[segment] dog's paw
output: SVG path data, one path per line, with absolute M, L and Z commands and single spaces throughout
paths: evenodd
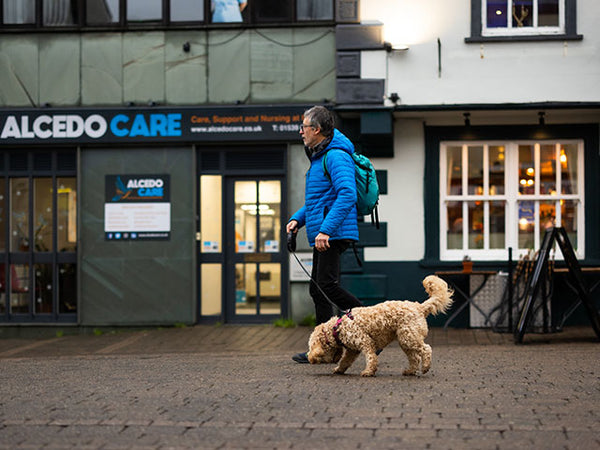
M 375 376 L 375 372 L 373 371 L 369 371 L 365 370 L 361 372 L 360 376 L 363 377 L 373 377 Z

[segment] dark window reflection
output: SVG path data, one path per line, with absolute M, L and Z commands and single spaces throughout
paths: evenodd
M 331 2 L 320 0 L 297 0 L 297 20 L 333 20 L 333 3 Z
M 3 24 L 31 24 L 35 23 L 35 0 L 3 0 Z
M 98 25 L 118 23 L 120 19 L 119 10 L 119 0 L 86 0 L 86 23 L 90 25 Z
M 204 0 L 171 0 L 170 5 L 170 18 L 171 22 L 204 21 Z
M 72 25 L 77 23 L 77 0 L 44 0 L 43 5 L 43 24 L 47 26 L 55 26 Z
M 251 6 L 255 22 L 290 22 L 293 17 L 293 2 L 290 0 L 250 0 L 253 2 Z
M 162 19 L 162 0 L 127 0 L 127 20 L 131 22 L 152 21 L 158 21 Z

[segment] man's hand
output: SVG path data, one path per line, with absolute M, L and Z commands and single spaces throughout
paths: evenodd
M 318 251 L 322 252 L 325 251 L 330 248 L 329 239 L 329 235 L 327 235 L 323 233 L 320 233 L 316 236 L 315 241 L 315 247 Z
M 298 223 L 296 220 L 292 220 L 286 224 L 286 233 L 288 233 L 291 231 L 293 231 L 295 233 L 299 232 L 298 231 Z

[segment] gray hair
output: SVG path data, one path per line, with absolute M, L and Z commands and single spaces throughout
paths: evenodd
M 326 108 L 322 106 L 317 105 L 305 111 L 304 116 L 309 121 L 311 125 L 320 129 L 323 136 L 328 137 L 332 136 L 334 131 L 335 121 L 333 114 Z

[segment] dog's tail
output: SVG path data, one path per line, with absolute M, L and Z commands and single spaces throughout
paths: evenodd
M 449 289 L 447 283 L 439 277 L 433 275 L 429 275 L 423 281 L 423 285 L 430 298 L 421 304 L 423 313 L 425 317 L 431 314 L 436 315 L 440 313 L 445 313 L 452 303 L 453 302 L 452 297 L 453 293 L 452 289 Z

